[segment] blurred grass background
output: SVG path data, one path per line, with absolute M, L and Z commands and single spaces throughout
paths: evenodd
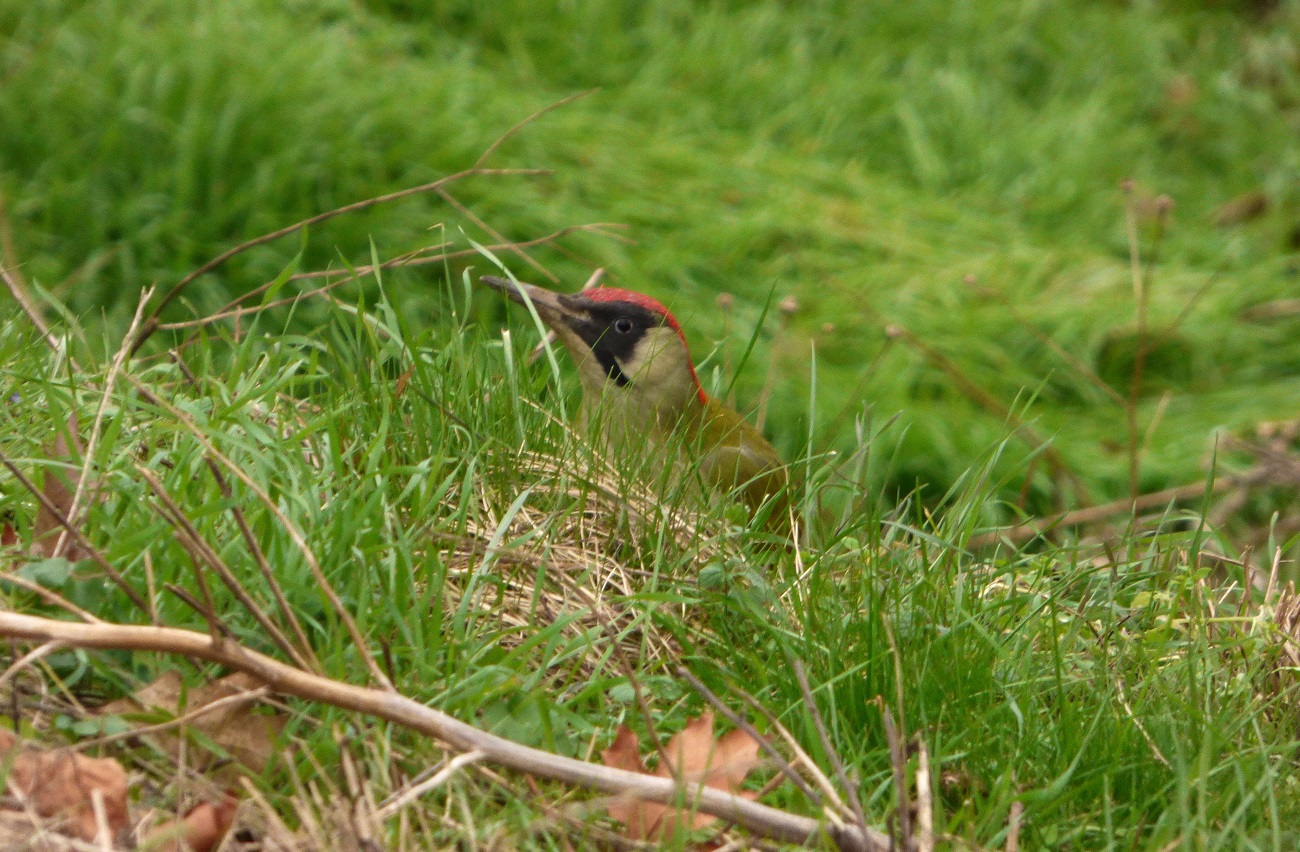
M 902 413 L 885 437 L 893 462 L 876 477 L 902 492 L 921 484 L 936 497 L 1007 433 L 1007 423 L 908 339 L 944 355 L 964 377 L 1054 441 L 1094 502 L 1128 492 L 1124 409 L 1044 337 L 1126 396 L 1137 344 L 1124 179 L 1151 287 L 1152 346 L 1141 391 L 1144 491 L 1200 476 L 1216 430 L 1295 416 L 1300 392 L 1300 313 L 1249 319 L 1242 311 L 1294 296 L 1300 236 L 1300 5 L 1220 2 L 838 3 L 570 2 L 177 2 L 173 0 L 1 1 L 0 9 L 0 179 L 23 272 L 88 323 L 123 326 L 141 286 L 171 283 L 224 248 L 323 210 L 462 170 L 519 118 L 580 90 L 601 90 L 543 118 L 507 142 L 491 165 L 552 168 L 546 178 L 484 178 L 452 188 L 457 198 L 507 236 L 521 240 L 585 221 L 626 222 L 632 245 L 580 234 L 536 255 L 574 289 L 600 264 L 616 283 L 654 293 L 679 315 L 709 382 L 722 387 L 768 301 L 794 295 L 800 306 L 782 333 L 772 310 L 738 384 L 741 407 L 754 405 L 770 363 L 777 378 L 766 428 L 787 458 L 813 450 L 851 446 L 852 418 L 869 406 L 876 424 Z M 442 240 L 488 237 L 437 197 L 421 197 L 335 221 L 310 233 L 307 268 L 387 256 Z M 173 318 L 207 312 L 276 275 L 300 245 L 294 238 L 246 254 L 189 287 Z M 458 269 L 390 274 L 392 296 L 415 321 L 437 324 L 448 310 L 439 278 Z M 1006 496 L 1041 512 L 1058 496 L 1042 464 L 1023 481 L 1028 446 L 1013 443 L 1002 459 Z M 1162 194 L 1175 204 L 1159 239 L 1153 210 Z M 483 322 L 502 323 L 504 306 L 484 299 Z M 714 305 L 721 292 L 737 297 L 730 317 Z M 885 335 L 892 322 L 915 338 Z

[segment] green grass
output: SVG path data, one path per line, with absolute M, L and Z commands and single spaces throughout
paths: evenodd
M 1289 772 L 1297 746 L 1292 682 L 1268 620 L 1235 619 L 1241 571 L 1207 556 L 1228 546 L 1199 531 L 1127 534 L 1109 549 L 1072 545 L 1043 552 L 976 557 L 961 548 L 992 496 L 993 455 L 983 459 L 933 522 L 913 506 L 890 507 L 861 485 L 841 485 L 851 506 L 837 522 L 820 525 L 800 559 L 765 556 L 728 506 L 671 490 L 661 499 L 695 522 L 676 534 L 637 513 L 656 510 L 535 401 L 559 390 L 546 370 L 522 370 L 527 335 L 514 334 L 510 360 L 499 340 L 452 323 L 414 330 L 386 300 L 360 315 L 337 309 L 312 336 L 297 336 L 265 323 L 241 341 L 214 339 L 187 351 L 193 385 L 167 361 L 136 362 L 128 370 L 167 403 L 162 409 L 119 380 L 94 462 L 102 492 L 83 528 L 167 624 L 205 630 L 204 621 L 165 585 L 200 594 L 193 569 L 135 466 L 151 470 L 265 610 L 275 610 L 231 511 L 242 510 L 327 674 L 354 682 L 364 678 L 361 650 L 350 641 L 284 526 L 227 470 L 234 497 L 221 497 L 196 431 L 267 491 L 306 540 L 369 643 L 405 694 L 528 744 L 580 757 L 607 745 L 620 721 L 646 733 L 629 670 L 658 729 L 669 733 L 708 706 L 674 674 L 684 664 L 742 713 L 741 687 L 768 708 L 830 771 L 788 660 L 804 661 L 833 746 L 859 778 L 870 823 L 887 827 L 896 803 L 877 696 L 928 746 L 934 766 L 939 830 L 981 846 L 1001 846 L 1012 801 L 1025 804 L 1023 843 L 1030 848 L 1288 848 L 1300 803 Z M 12 321 L 0 333 L 7 383 L 22 399 L 4 408 L 5 454 L 33 473 L 51 464 L 44 440 L 75 411 L 85 434 L 93 422 L 103 372 L 69 373 L 46 354 L 24 322 Z M 439 759 L 438 749 L 393 727 L 296 702 L 283 756 L 257 783 L 271 801 L 291 810 L 287 772 L 314 778 L 309 756 L 334 766 L 340 725 L 365 740 L 374 795 Z M 426 816 L 463 801 L 429 842 L 443 843 L 468 833 L 533 848 L 554 848 L 559 828 L 538 831 L 535 795 L 513 780 L 502 787 L 470 773 L 426 801 Z M 87 700 L 115 695 L 177 664 L 151 655 L 65 653 L 51 658 L 52 671 Z M 147 622 L 87 561 L 67 576 L 36 567 L 29 572 L 104 620 Z M 276 654 L 265 632 L 209 573 L 216 610 L 240 642 Z M 35 508 L 32 497 L 7 485 L 3 505 L 25 541 Z M 802 813 L 816 812 L 788 783 L 764 800 Z M 9 591 L 8 607 L 49 612 L 27 592 Z M 544 783 L 541 801 L 570 802 L 574 793 Z M 576 589 L 602 592 L 599 619 Z
M 1036 395 L 1027 413 L 1056 443 L 1097 500 L 1127 491 L 1122 411 L 1030 331 L 1043 332 L 1122 391 L 1130 373 L 1134 312 L 1120 179 L 1135 179 L 1141 197 L 1167 192 L 1177 204 L 1153 274 L 1152 328 L 1163 330 L 1188 311 L 1147 371 L 1141 421 L 1150 423 L 1166 390 L 1174 398 L 1155 428 L 1143 469 L 1144 488 L 1194 480 L 1213 431 L 1293 414 L 1299 352 L 1296 318 L 1246 322 L 1240 310 L 1293 292 L 1297 147 L 1295 10 L 1287 3 L 1268 15 L 1238 5 L 1004 4 L 812 5 L 577 2 L 534 14 L 532 4 L 421 4 L 119 3 L 90 3 L 0 4 L 5 86 L 0 102 L 0 175 L 26 271 L 88 321 L 123 321 L 138 287 L 156 281 L 166 285 L 231 244 L 330 207 L 464 168 L 506 127 L 539 107 L 593 86 L 602 91 L 541 120 L 505 145 L 496 163 L 554 168 L 551 178 L 477 180 L 456 193 L 503 233 L 522 239 L 588 220 L 628 223 L 633 246 L 580 237 L 540 257 L 573 288 L 599 263 L 619 282 L 653 292 L 680 314 L 699 357 L 743 345 L 769 292 L 798 295 L 803 309 L 775 342 L 770 324 L 741 377 L 741 401 L 753 403 L 773 344 L 778 378 L 768 430 L 788 457 L 803 450 L 812 346 L 817 350 L 819 424 L 870 404 L 879 420 L 903 412 L 895 491 L 923 484 L 937 498 L 1005 427 L 908 346 L 886 347 L 883 324 L 896 321 L 948 356 L 1005 406 L 1028 388 Z M 311 234 L 306 265 L 366 260 L 372 238 L 385 256 L 433 241 L 432 224 L 485 235 L 435 198 L 414 200 L 327 225 Z M 194 310 L 204 313 L 280 270 L 296 243 L 252 251 L 185 293 Z M 421 325 L 447 310 L 432 272 L 396 277 L 395 296 Z M 1211 214 L 1228 199 L 1255 189 L 1267 192 L 1271 207 L 1259 220 L 1216 228 Z M 1030 483 L 1031 508 L 1049 506 L 1055 488 L 1041 477 Z M 817 433 L 818 449 L 850 448 L 849 429 Z M 739 297 L 730 322 L 712 306 L 720 291 Z M 1156 253 L 1150 226 L 1142 227 L 1144 252 Z
M 1295 294 L 1297 11 L 1291 3 L 1265 15 L 1244 4 L 992 4 L 566 3 L 539 15 L 532 4 L 86 2 L 0 3 L 0 179 L 23 274 L 60 305 L 82 373 L 50 355 L 15 310 L 0 322 L 1 450 L 29 472 L 50 466 L 47 443 L 72 412 L 92 423 L 104 372 L 143 285 L 168 285 L 231 245 L 336 206 L 465 169 L 514 121 L 579 90 L 602 87 L 511 137 L 491 164 L 552 169 L 550 176 L 477 178 L 451 191 L 496 230 L 520 240 L 583 222 L 625 222 L 632 244 L 581 233 L 534 254 L 573 288 L 603 264 L 614 281 L 661 297 L 685 325 L 706 384 L 753 406 L 773 366 L 768 432 L 788 460 L 813 459 L 807 504 L 823 506 L 801 559 L 765 557 L 735 511 L 659 482 L 660 500 L 700 523 L 676 536 L 637 518 L 642 485 L 612 473 L 558 419 L 574 407 L 572 371 L 525 363 L 536 333 L 494 295 L 465 288 L 461 263 L 368 277 L 324 299 L 212 329 L 183 351 L 193 384 L 164 356 L 161 334 L 129 368 L 268 492 L 306 540 L 404 693 L 527 743 L 579 756 L 606 746 L 620 721 L 646 733 L 626 669 L 633 669 L 656 725 L 669 733 L 706 707 L 671 668 L 684 663 L 737 710 L 747 689 L 828 769 L 788 659 L 805 662 L 834 747 L 859 778 L 872 825 L 887 826 L 895 800 L 877 696 L 930 747 L 941 830 L 979 846 L 1002 846 L 1012 801 L 1025 804 L 1024 848 L 1290 848 L 1296 844 L 1294 688 L 1267 617 L 1237 622 L 1241 570 L 1206 554 L 1238 554 L 1238 544 L 1185 518 L 1125 532 L 1105 546 L 1039 543 L 1037 552 L 970 555 L 963 542 L 989 524 L 1079 498 L 1051 477 L 1004 415 L 979 405 L 966 381 L 1055 445 L 1094 501 L 1128 492 L 1124 408 L 1039 338 L 1044 334 L 1123 396 L 1133 373 L 1136 317 L 1121 179 L 1133 178 L 1136 207 L 1165 192 L 1177 203 L 1164 236 L 1138 216 L 1154 336 L 1137 419 L 1148 441 L 1139 482 L 1144 491 L 1200 478 L 1216 431 L 1295 415 L 1300 316 L 1248 321 L 1242 309 Z M 151 469 L 264 607 L 270 594 L 231 516 L 242 509 L 328 674 L 359 682 L 362 661 L 285 529 L 244 485 L 224 499 L 190 427 L 119 382 L 93 463 L 104 489 L 84 528 L 168 625 L 205 627 L 165 582 L 197 593 L 192 567 L 134 465 Z M 277 276 L 301 247 L 303 269 L 363 263 L 441 241 L 493 240 L 434 195 L 381 207 L 244 254 L 189 287 L 168 318 L 199 316 Z M 341 730 L 369 743 L 376 795 L 438 760 L 440 751 L 404 732 L 321 707 L 297 705 L 280 763 L 255 783 L 289 815 L 293 776 L 312 780 L 311 758 L 335 766 Z M 559 829 L 534 833 L 541 806 L 579 799 L 572 791 L 465 773 L 424 804 L 435 837 L 556 848 Z M 79 696 L 112 697 L 175 663 L 148 656 L 62 652 L 50 666 Z M 125 598 L 83 564 L 73 574 L 30 569 L 100 618 L 145 623 Z M 214 582 L 218 611 L 242 642 L 274 652 L 264 631 Z M 1271 201 L 1261 218 L 1222 227 L 1212 220 L 1223 202 L 1260 188 Z M 6 473 L 0 506 L 26 535 L 36 504 Z M 1247 508 L 1264 533 L 1289 496 L 1264 496 Z M 787 784 L 764 801 L 810 814 L 815 809 Z M 885 328 L 892 322 L 949 360 L 948 370 Z M 784 328 L 765 304 L 789 295 L 801 306 Z M 573 590 L 602 590 L 605 624 Z M 45 612 L 30 595 L 9 589 L 9 607 Z M 721 292 L 737 297 L 729 316 L 714 307 Z

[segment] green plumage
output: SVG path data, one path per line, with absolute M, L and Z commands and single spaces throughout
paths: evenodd
M 599 431 L 595 437 L 614 455 L 681 446 L 680 465 L 688 477 L 696 469 L 705 487 L 719 492 L 737 492 L 753 512 L 766 504 L 767 528 L 784 535 L 790 533 L 787 472 L 771 443 L 737 412 L 703 393 L 696 376 L 683 333 L 667 309 L 651 298 L 626 290 L 604 289 L 566 296 L 533 285 L 486 277 L 481 280 L 522 304 L 529 304 L 555 333 L 576 363 L 583 386 L 583 422 Z
M 773 529 L 788 529 L 789 523 L 786 490 L 788 483 L 787 472 L 774 448 L 761 433 L 738 413 L 715 399 L 709 397 L 702 407 L 699 444 L 701 448 L 700 471 L 703 478 L 714 488 L 724 491 L 740 488 L 740 494 L 751 509 L 756 510 L 766 501 L 775 499 L 779 502 L 770 509 L 769 524 Z

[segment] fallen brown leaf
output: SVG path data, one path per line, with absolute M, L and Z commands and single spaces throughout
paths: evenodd
M 287 721 L 283 714 L 252 713 L 257 701 L 231 704 L 200 715 L 186 723 L 186 727 L 202 734 L 245 766 L 260 773 L 275 753 L 275 740 Z M 104 705 L 97 712 L 100 716 L 115 715 L 130 717 L 157 710 L 176 716 L 187 714 L 216 701 L 260 688 L 263 684 L 245 673 L 235 673 L 188 691 L 182 708 L 182 679 L 179 670 L 170 670 L 132 695 Z M 163 749 L 175 757 L 179 755 L 180 737 L 177 729 L 151 734 Z M 191 752 L 188 759 L 201 771 L 211 765 L 215 756 L 209 753 L 201 757 Z
M 96 839 L 98 828 L 92 801 L 93 791 L 99 791 L 103 799 L 106 823 L 114 838 L 128 825 L 127 798 L 127 773 L 117 761 L 109 758 L 90 758 L 66 749 L 44 750 L 21 745 L 11 732 L 0 730 L 0 750 L 6 756 L 17 747 L 22 750 L 14 757 L 8 780 L 28 801 L 38 816 L 56 821 L 55 828 L 71 836 L 90 841 Z
M 624 824 L 629 838 L 642 839 L 652 836 L 668 806 L 624 796 L 615 798 L 607 807 L 610 816 Z M 639 741 L 636 735 L 624 725 L 619 725 L 614 742 L 602 754 L 603 763 L 609 767 L 649 775 L 640 758 Z
M 625 726 L 620 726 L 610 747 L 601 753 L 605 766 L 666 778 L 671 777 L 683 783 L 703 783 L 744 798 L 754 798 L 754 793 L 738 789 L 758 762 L 759 742 L 742 730 L 734 730 L 715 741 L 713 734 L 713 713 L 706 712 L 690 722 L 666 744 L 664 757 L 653 773 L 648 772 L 641 761 L 638 738 Z M 691 828 L 701 828 L 715 821 L 717 817 L 621 795 L 608 805 L 610 815 L 625 824 L 627 836 L 637 840 L 658 839 L 672 835 L 682 823 Z
M 51 466 L 45 470 L 41 491 L 53 507 L 66 518 L 72 507 L 75 493 L 80 481 L 79 471 L 70 469 L 65 471 Z M 33 524 L 31 550 L 34 555 L 47 558 L 53 555 L 63 528 L 55 513 L 46 508 L 43 501 L 38 507 L 37 514 Z M 77 420 L 74 414 L 69 419 L 66 430 L 58 433 L 52 445 L 47 448 L 46 455 L 52 461 L 70 463 L 74 462 L 74 455 L 69 449 L 68 437 L 79 455 L 82 449 L 77 436 Z M 79 561 L 87 556 L 76 543 L 69 540 L 65 545 L 63 555 L 71 562 Z
M 219 845 L 232 826 L 238 806 L 238 800 L 232 795 L 228 795 L 218 802 L 202 802 L 190 810 L 184 817 L 161 824 L 150 831 L 142 843 L 142 848 L 154 852 L 210 852 Z

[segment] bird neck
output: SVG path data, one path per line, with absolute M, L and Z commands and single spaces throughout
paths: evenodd
M 612 447 L 630 447 L 635 444 L 660 443 L 675 430 L 685 429 L 688 435 L 696 432 L 705 419 L 705 410 L 710 401 L 700 386 L 686 349 L 672 333 L 658 341 L 652 346 L 639 348 L 637 358 L 622 365 L 627 382 L 620 384 L 610 379 L 591 358 L 578 363 L 583 386 L 583 420 Z
M 625 444 L 629 439 L 648 438 L 657 442 L 676 429 L 684 428 L 693 433 L 703 422 L 706 408 L 711 401 L 695 386 L 649 388 L 634 380 L 623 387 L 604 380 L 598 385 L 584 384 L 582 411 L 584 421 L 595 426 L 617 444 Z

